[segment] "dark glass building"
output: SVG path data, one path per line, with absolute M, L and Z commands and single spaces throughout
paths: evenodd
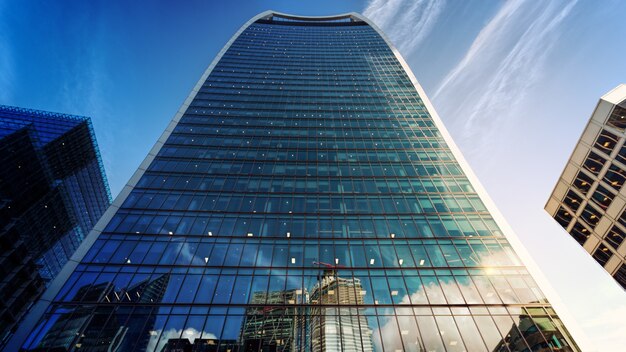
M 92 244 L 59 287 L 49 290 L 13 343 L 28 351 L 102 350 L 123 351 L 519 351 L 575 351 L 579 350 L 533 278 L 522 263 L 470 180 L 471 175 L 403 59 L 371 22 L 357 14 L 318 18 L 292 16 L 267 12 L 254 17 L 240 29 L 211 64 L 152 151 L 88 239 Z
M 50 282 L 60 271 L 109 205 L 111 199 L 105 175 L 102 168 L 91 123 L 88 118 L 0 105 L 0 331 L 3 345 L 21 318 Z

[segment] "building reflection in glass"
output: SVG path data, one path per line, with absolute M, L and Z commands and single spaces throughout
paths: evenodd
M 167 339 L 161 351 L 210 351 L 214 350 L 227 351 L 226 345 L 232 345 L 233 350 L 266 352 L 311 351 L 375 351 L 372 341 L 372 333 L 364 313 L 364 309 L 355 307 L 364 303 L 363 297 L 368 293 L 362 288 L 359 278 L 345 278 L 337 276 L 337 271 L 333 269 L 325 269 L 318 277 L 309 297 L 306 289 L 295 289 L 283 291 L 253 292 L 249 303 L 251 307 L 246 308 L 240 336 L 237 340 L 200 339 L 176 338 Z
M 284 287 L 292 287 L 300 281 L 298 288 L 269 291 L 273 286 L 269 280 L 247 280 L 258 284 L 250 285 L 249 300 L 238 308 L 214 307 L 210 308 L 168 307 L 162 305 L 172 287 L 184 288 L 173 274 L 152 275 L 124 288 L 116 281 L 106 281 L 82 286 L 68 293 L 67 305 L 59 308 L 47 324 L 47 332 L 31 351 L 67 351 L 71 350 L 110 351 L 301 351 L 479 351 L 574 351 L 562 333 L 563 327 L 551 308 L 545 306 L 540 295 L 533 295 L 533 289 L 513 280 L 509 288 L 495 289 L 503 283 L 498 270 L 475 271 L 473 276 L 467 276 L 460 272 L 453 276 L 431 271 L 404 270 L 402 276 L 392 273 L 385 277 L 332 265 L 308 271 L 307 280 L 290 282 L 290 274 L 277 281 Z M 118 302 L 125 302 L 129 305 L 112 306 Z M 446 308 L 443 303 L 458 305 Z M 508 309 L 497 305 L 507 303 Z M 520 305 L 520 300 L 531 304 Z
M 68 351 L 76 348 L 93 351 L 108 351 L 145 350 L 149 344 L 150 328 L 154 323 L 155 316 L 150 314 L 150 307 L 136 307 L 131 317 L 131 309 L 120 307 L 104 306 L 96 308 L 90 304 L 66 309 L 66 313 L 60 315 L 58 319 L 52 323 L 51 332 L 45 336 L 33 351 Z M 75 297 L 80 297 L 83 301 L 100 302 L 111 302 L 114 296 L 118 301 L 123 297 L 130 303 L 156 303 L 160 301 L 169 282 L 169 274 L 165 274 L 152 279 L 145 280 L 127 289 L 117 290 L 114 284 L 109 282 L 81 287 L 76 293 Z
M 560 322 L 552 320 L 543 308 L 535 307 L 521 308 L 523 312 L 513 323 L 509 331 L 493 350 L 495 352 L 518 351 L 528 350 L 542 352 L 552 352 L 556 351 L 569 352 L 574 351 L 555 324 L 560 324 Z
M 319 276 L 319 280 L 312 290 L 310 298 L 310 324 L 308 329 L 311 340 L 311 351 L 373 351 L 371 335 L 363 310 L 355 307 L 340 307 L 344 305 L 348 306 L 363 305 L 363 296 L 367 293 L 362 287 L 359 278 L 348 278 L 338 277 L 336 269 L 328 268 Z
M 241 347 L 245 351 L 373 351 L 371 333 L 362 310 L 353 306 L 363 304 L 363 296 L 367 293 L 362 289 L 359 278 L 344 278 L 337 276 L 336 270 L 330 268 L 324 270 L 313 287 L 309 296 L 306 289 L 294 289 L 286 291 L 254 292 L 249 303 L 256 306 L 247 308 L 241 336 Z
M 301 289 L 294 289 L 289 291 L 253 292 L 250 302 L 254 307 L 246 308 L 244 323 L 242 327 L 241 338 L 244 351 L 276 351 L 287 352 L 300 351 L 302 346 L 306 346 L 306 316 L 301 305 L 307 302 L 306 292 Z

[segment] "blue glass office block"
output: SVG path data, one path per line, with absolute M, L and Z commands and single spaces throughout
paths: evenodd
M 110 194 L 89 118 L 0 105 L 0 297 L 0 329 L 2 346 L 24 314 L 53 278 L 57 275 L 110 204 Z
M 103 220 L 101 229 L 93 233 L 93 243 L 61 287 L 48 293 L 51 303 L 42 307 L 23 342 L 24 350 L 213 351 L 579 351 L 574 342 L 475 189 L 443 129 L 403 61 L 377 29 L 359 14 L 320 18 L 297 17 L 266 12 L 254 18 L 237 33 L 211 65 L 129 185 L 114 205 L 120 208 Z

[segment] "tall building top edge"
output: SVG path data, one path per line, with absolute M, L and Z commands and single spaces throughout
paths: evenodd
M 54 112 L 49 111 L 32 109 L 6 105 L 0 105 L 0 112 L 4 112 L 41 117 L 80 122 L 85 121 L 90 121 L 90 118 L 85 116 Z
M 306 16 L 283 13 L 271 10 L 267 10 L 254 17 L 261 20 L 272 20 L 290 22 L 292 21 L 297 22 L 309 22 L 318 23 L 322 22 L 331 23 L 356 22 L 362 22 L 363 20 L 360 15 L 354 12 L 334 15 L 316 16 Z
M 615 105 L 622 105 L 626 100 L 626 84 L 619 84 L 619 85 L 601 97 L 601 99 Z

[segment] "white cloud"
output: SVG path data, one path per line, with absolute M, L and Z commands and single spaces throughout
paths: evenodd
M 58 69 L 61 73 L 59 83 L 61 87 L 54 100 L 59 102 L 59 110 L 67 113 L 87 116 L 91 118 L 99 145 L 102 162 L 108 178 L 117 173 L 116 164 L 106 146 L 116 144 L 119 138 L 119 134 L 125 127 L 117 125 L 119 119 L 113 118 L 115 107 L 107 96 L 114 90 L 111 75 L 108 71 L 110 66 L 106 23 L 101 12 L 87 12 L 83 15 L 75 18 L 61 27 L 61 33 L 72 33 L 75 43 L 67 48 L 66 58 L 58 63 Z M 115 198 L 115 190 L 113 190 L 113 194 Z
M 449 71 L 436 90 L 433 96 L 442 116 L 456 126 L 461 138 L 460 142 L 471 140 L 465 148 L 480 149 L 504 126 L 508 126 L 512 123 L 513 111 L 520 103 L 530 87 L 543 76 L 544 62 L 560 33 L 560 25 L 575 5 L 577 0 L 566 2 L 540 2 L 528 0 L 510 0 L 504 4 L 490 21 L 481 30 L 459 63 Z
M 363 14 L 381 28 L 403 54 L 408 54 L 415 50 L 419 45 L 429 34 L 442 13 L 445 6 L 445 0 L 371 0 L 363 12 Z
M 217 339 L 217 336 L 213 333 L 200 331 L 192 327 L 189 327 L 184 330 L 178 329 L 173 328 L 162 331 L 160 330 L 152 331 L 150 340 L 146 351 L 162 351 L 164 346 L 171 339 L 188 339 L 190 343 L 194 343 L 195 339 L 199 338 L 206 339 Z M 158 339 L 158 345 L 156 344 Z

